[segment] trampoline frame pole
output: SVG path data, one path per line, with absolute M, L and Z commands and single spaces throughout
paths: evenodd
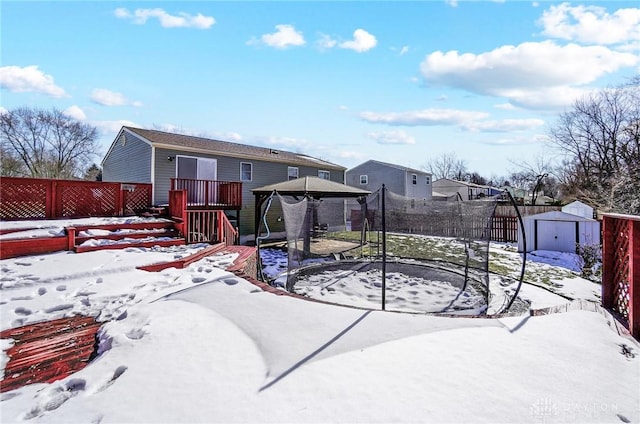
M 385 198 L 386 187 L 383 183 L 381 193 L 382 194 L 381 201 L 381 206 L 382 212 L 381 216 L 382 232 L 382 267 L 381 271 L 382 275 L 382 310 L 385 310 L 386 300 L 386 235 L 386 221 Z

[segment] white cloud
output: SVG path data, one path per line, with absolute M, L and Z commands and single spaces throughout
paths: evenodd
M 73 105 L 63 111 L 64 114 L 79 121 L 85 121 L 86 119 L 86 115 L 82 109 L 78 106 L 77 105 Z
M 456 0 L 445 0 L 445 3 L 450 6 L 453 7 L 457 7 L 458 5 L 458 1 Z
M 330 36 L 325 34 L 320 34 L 319 38 L 316 42 L 317 47 L 321 49 L 322 50 L 330 49 L 336 46 L 337 45 L 337 41 Z
M 500 103 L 502 104 L 497 104 L 493 106 L 497 109 L 506 110 L 515 110 L 516 108 L 513 104 L 509 103 Z
M 0 107 L 0 115 L 3 114 L 8 113 L 8 110 L 5 108 L 1 106 Z
M 339 44 L 340 48 L 353 50 L 357 52 L 364 52 L 369 50 L 373 48 L 377 45 L 377 40 L 375 36 L 362 29 L 356 29 L 353 34 L 353 40 L 343 42 Z
M 294 26 L 286 24 L 275 25 L 276 32 L 262 35 L 260 40 L 252 39 L 246 44 L 264 44 L 268 46 L 280 49 L 284 49 L 293 46 L 301 46 L 307 44 L 303 36 L 302 32 L 297 31 Z
M 409 46 L 403 46 L 400 50 L 399 54 L 400 56 L 404 55 L 409 52 Z
M 162 9 L 158 8 L 148 9 L 136 9 L 132 14 L 127 8 L 119 8 L 114 11 L 114 15 L 118 18 L 131 20 L 133 23 L 141 25 L 146 23 L 150 18 L 156 18 L 162 27 L 167 28 L 176 28 L 181 27 L 185 28 L 208 29 L 216 23 L 215 19 L 209 16 L 205 16 L 199 13 L 196 15 L 192 15 L 182 12 L 177 15 L 171 15 Z
M 429 54 L 421 64 L 420 68 L 423 76 L 428 83 L 464 89 L 474 93 L 504 97 L 516 104 L 527 106 L 550 104 L 561 105 L 570 104 L 581 91 L 578 87 L 591 83 L 601 76 L 617 71 L 622 68 L 635 66 L 640 62 L 640 58 L 634 54 L 614 51 L 602 46 L 582 46 L 574 44 L 560 46 L 551 41 L 538 42 L 529 42 L 514 46 L 503 46 L 489 52 L 478 54 L 466 53 L 461 55 L 456 51 L 443 52 L 439 51 Z
M 484 112 L 453 110 L 455 109 L 427 109 L 418 111 L 378 113 L 374 112 L 361 112 L 359 115 L 361 119 L 371 123 L 380 123 L 390 125 L 423 126 L 440 125 L 460 125 L 466 122 L 478 120 L 487 118 L 489 115 Z
M 640 8 L 632 8 L 620 9 L 609 15 L 605 8 L 598 6 L 570 6 L 568 2 L 557 5 L 552 5 L 548 10 L 544 11 L 542 16 L 537 23 L 543 27 L 542 33 L 547 36 L 586 43 L 609 44 L 615 44 L 640 41 Z
M 91 96 L 91 100 L 101 105 L 108 106 L 119 106 L 130 105 L 139 107 L 143 104 L 138 101 L 131 101 L 126 98 L 123 94 L 111 91 L 106 89 L 99 88 L 93 90 Z
M 548 137 L 544 135 L 540 134 L 529 136 L 530 135 L 522 136 L 513 136 L 501 138 L 491 138 L 478 141 L 482 144 L 504 146 L 516 146 L 536 144 L 543 144 L 548 141 Z
M 395 145 L 400 144 L 415 144 L 415 139 L 404 131 L 398 130 L 400 131 L 371 132 L 367 133 L 366 136 L 371 139 L 375 140 L 379 144 L 386 144 L 384 145 L 393 144 Z
M 0 87 L 4 88 L 12 92 L 38 92 L 55 98 L 68 97 L 64 89 L 56 85 L 52 76 L 43 73 L 36 65 L 23 67 L 15 66 L 10 66 L 0 67 Z
M 546 122 L 540 119 L 530 118 L 532 119 L 511 119 L 497 120 L 475 121 L 466 122 L 460 126 L 467 131 L 480 132 L 512 132 L 530 130 L 537 128 L 544 125 Z
M 101 134 L 106 135 L 110 135 L 117 134 L 120 130 L 122 126 L 126 126 L 137 127 L 142 128 L 142 126 L 131 121 L 125 120 L 116 120 L 114 121 L 92 121 L 91 124 L 95 126 L 99 130 Z

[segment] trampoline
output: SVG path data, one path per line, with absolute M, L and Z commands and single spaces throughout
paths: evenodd
M 288 291 L 322 301 L 364 308 L 420 313 L 475 316 L 488 316 L 523 310 L 529 306 L 517 298 L 524 273 L 524 257 L 519 278 L 489 273 L 491 228 L 492 218 L 499 198 L 488 198 L 483 200 L 446 202 L 407 198 L 388 191 L 383 185 L 379 191 L 353 199 L 330 198 L 323 199 L 306 196 L 301 200 L 274 192 L 273 196 L 285 220 L 287 270 L 271 279 L 269 283 Z M 268 209 L 262 214 L 266 226 Z

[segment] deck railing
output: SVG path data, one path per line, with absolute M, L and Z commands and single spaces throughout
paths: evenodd
M 176 227 L 184 236 L 187 243 L 208 242 L 220 242 L 230 246 L 238 243 L 238 231 L 231 223 L 225 214 L 224 210 L 206 209 L 189 209 L 187 203 L 188 192 L 185 190 L 171 190 L 169 198 L 169 213 L 171 217 L 178 221 Z
M 191 207 L 217 207 L 225 209 L 241 209 L 242 205 L 242 182 L 236 182 L 220 181 L 178 178 L 171 178 L 171 190 L 187 190 L 187 204 Z
M 77 180 L 64 180 L 12 177 L 1 177 L 0 182 L 0 220 L 37 219 L 67 218 L 104 216 L 119 216 L 136 213 L 144 210 L 150 206 L 152 193 L 151 184 L 89 181 Z
M 636 339 L 640 339 L 640 216 L 609 214 L 603 214 L 603 236 L 602 259 L 603 272 L 602 281 L 602 303 L 604 307 L 612 311 L 627 324 L 630 332 Z

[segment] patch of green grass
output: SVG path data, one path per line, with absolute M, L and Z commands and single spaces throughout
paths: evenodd
M 464 266 L 466 258 L 465 251 L 465 244 L 461 241 L 453 238 L 431 237 L 403 234 L 387 234 L 387 242 L 386 247 L 388 255 L 397 257 L 445 261 Z M 501 246 L 501 248 L 492 248 L 489 252 L 489 271 L 493 273 L 519 279 L 522 265 L 522 258 L 515 248 L 510 246 Z M 561 287 L 556 281 L 577 276 L 575 272 L 558 267 L 549 266 L 527 261 L 524 280 L 533 284 L 543 285 L 551 289 Z M 362 232 L 356 231 L 331 232 L 327 236 L 331 238 L 360 242 Z M 479 251 L 476 256 L 471 258 L 470 265 L 474 267 L 482 267 L 484 255 L 482 251 L 486 246 L 480 242 L 471 244 L 471 249 Z M 375 244 L 379 243 L 378 233 L 368 233 L 368 241 Z M 375 248 L 371 250 L 375 255 L 379 249 Z M 365 257 L 370 250 L 364 249 Z

